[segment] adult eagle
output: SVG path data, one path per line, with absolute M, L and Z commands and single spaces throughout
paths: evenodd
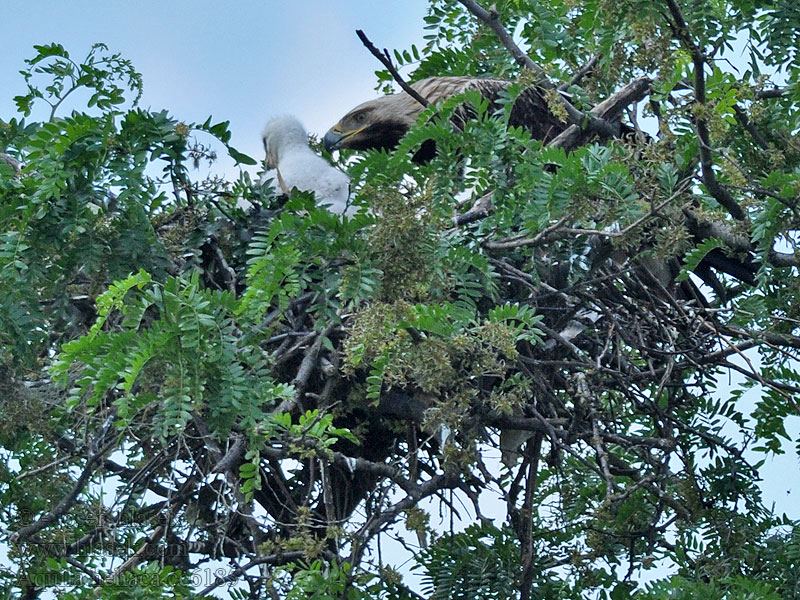
M 362 103 L 351 110 L 324 135 L 324 145 L 329 151 L 342 148 L 361 150 L 375 148 L 393 149 L 408 131 L 425 107 L 405 91 Z M 519 94 L 512 108 L 509 118 L 509 124 L 526 128 L 535 139 L 547 141 L 561 133 L 567 125 L 552 113 L 542 92 L 535 86 L 530 86 Z M 501 92 L 510 86 L 511 82 L 502 79 L 446 76 L 423 79 L 410 86 L 432 104 L 468 90 L 477 90 L 492 103 L 492 108 L 498 107 Z M 436 151 L 432 143 L 424 145 L 414 157 L 416 161 L 430 160 Z M 460 118 L 468 118 L 469 113 L 461 111 Z

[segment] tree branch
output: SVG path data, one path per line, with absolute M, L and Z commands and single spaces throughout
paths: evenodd
M 390 507 L 369 519 L 352 537 L 352 548 L 349 563 L 355 565 L 360 564 L 362 555 L 373 536 L 379 532 L 382 526 L 390 521 L 402 512 L 416 506 L 419 501 L 441 490 L 459 487 L 461 480 L 456 472 L 446 471 L 429 480 L 416 486 L 411 490 L 407 491 L 407 496 Z
M 597 105 L 589 112 L 589 116 L 595 118 L 601 122 L 617 120 L 624 108 L 631 104 L 639 101 L 645 97 L 649 91 L 652 80 L 647 77 L 640 77 L 625 86 L 613 95 Z M 584 134 L 578 125 L 573 124 L 549 142 L 548 146 L 564 148 L 568 150 L 580 145 Z
M 492 7 L 489 12 L 479 4 L 473 0 L 459 0 L 459 2 L 469 10 L 469 12 L 482 21 L 495 33 L 503 46 L 507 49 L 518 65 L 525 69 L 533 71 L 536 78 L 536 84 L 543 88 L 548 89 L 554 88 L 544 71 L 525 54 L 513 40 L 510 34 L 500 22 L 498 12 Z
M 384 49 L 382 54 L 367 37 L 362 30 L 356 30 L 356 34 L 367 49 L 387 68 L 394 79 L 402 89 L 424 107 L 428 107 L 430 103 L 427 99 L 422 96 L 408 84 L 406 83 L 392 63 L 388 50 Z
M 784 96 L 793 91 L 792 87 L 777 87 L 773 88 L 762 90 L 755 93 L 755 97 L 758 99 L 762 99 L 779 98 Z
M 568 83 L 564 83 L 558 86 L 558 90 L 564 92 L 568 90 L 571 87 L 578 84 L 587 74 L 593 70 L 601 56 L 600 54 L 595 54 L 576 72 Z
M 468 211 L 462 214 L 453 217 L 453 225 L 460 226 L 484 219 L 489 216 L 493 208 L 493 192 L 490 192 L 480 197 Z
M 549 80 L 543 69 L 531 60 L 519 47 L 513 40 L 511 36 L 499 20 L 499 15 L 496 10 L 487 11 L 479 4 L 473 0 L 459 0 L 473 15 L 490 27 L 502 44 L 510 53 L 514 59 L 522 68 L 531 70 L 535 76 L 535 84 L 543 89 L 559 91 Z M 567 113 L 570 123 L 579 124 L 586 122 L 586 116 L 558 92 L 556 96 Z M 589 127 L 598 131 L 603 130 L 611 131 L 612 127 L 608 124 L 590 119 Z
M 224 577 L 217 576 L 214 582 L 198 593 L 197 597 L 207 596 L 210 592 L 224 584 L 232 582 L 255 566 L 263 565 L 267 564 L 272 565 L 280 565 L 300 559 L 305 555 L 305 551 L 290 551 L 256 557 L 252 560 L 243 566 L 232 571 Z
M 707 119 L 704 113 L 707 109 L 707 102 L 704 69 L 708 58 L 701 47 L 696 44 L 676 0 L 666 0 L 673 21 L 672 25 L 679 39 L 686 49 L 691 54 L 694 68 L 694 83 L 695 103 L 698 109 L 695 113 L 695 128 L 698 139 L 699 153 L 701 161 L 702 180 L 708 191 L 729 213 L 736 220 L 746 220 L 746 214 L 725 186 L 719 183 L 715 173 Z
M 742 126 L 751 136 L 758 146 L 764 150 L 769 150 L 769 144 L 758 129 L 751 123 L 745 111 L 736 104 L 734 104 L 733 108 L 737 119 Z
M 10 540 L 14 543 L 19 543 L 24 541 L 58 520 L 68 512 L 77 501 L 78 496 L 83 490 L 92 476 L 106 449 L 104 446 L 106 437 L 113 423 L 115 414 L 111 413 L 107 418 L 92 444 L 87 457 L 87 462 L 81 474 L 67 495 L 62 498 L 55 508 L 41 517 L 35 522 L 22 528 L 10 536 Z

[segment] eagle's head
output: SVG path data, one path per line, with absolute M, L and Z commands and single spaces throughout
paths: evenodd
M 323 140 L 327 150 L 346 149 L 362 150 L 376 148 L 393 149 L 413 125 L 424 108 L 418 101 L 405 92 L 388 95 L 363 103 L 349 111 L 343 118 L 326 133 Z M 448 76 L 423 79 L 412 84 L 412 88 L 431 103 L 435 103 L 472 87 L 481 82 L 492 82 L 496 81 L 469 77 L 458 77 Z M 426 160 L 433 156 L 432 142 L 424 147 L 415 156 L 415 160 Z M 497 85 L 507 86 L 509 82 L 502 82 L 498 80 Z
M 423 107 L 406 93 L 388 95 L 363 103 L 351 110 L 325 134 L 323 140 L 326 150 L 346 149 L 363 150 L 373 148 L 394 148 L 415 122 Z

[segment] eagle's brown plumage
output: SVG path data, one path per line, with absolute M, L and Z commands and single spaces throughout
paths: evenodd
M 374 148 L 394 148 L 414 123 L 424 108 L 420 103 L 405 92 L 385 96 L 363 103 L 350 111 L 325 134 L 324 143 L 328 150 L 343 148 L 360 150 Z M 539 88 L 532 86 L 520 93 L 513 106 L 508 123 L 513 126 L 521 126 L 528 130 L 535 139 L 550 140 L 564 130 L 567 125 L 552 114 Z M 432 104 L 474 88 L 494 104 L 498 99 L 500 92 L 509 86 L 511 82 L 500 79 L 465 77 L 432 77 L 415 82 L 411 87 Z M 432 157 L 434 149 L 424 147 L 415 156 L 415 160 L 426 160 Z

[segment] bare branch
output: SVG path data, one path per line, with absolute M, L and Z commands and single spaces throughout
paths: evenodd
M 304 551 L 290 551 L 280 553 L 272 554 L 255 558 L 239 568 L 233 570 L 224 577 L 217 576 L 214 582 L 198 593 L 196 597 L 201 597 L 206 596 L 215 589 L 227 583 L 235 581 L 253 567 L 261 565 L 280 565 L 300 559 L 305 555 Z
M 487 24 L 498 37 L 501 42 L 520 66 L 533 72 L 536 79 L 535 84 L 544 89 L 557 89 L 547 77 L 543 69 L 537 65 L 519 48 L 503 25 L 499 22 L 499 15 L 496 10 L 487 11 L 474 0 L 459 0 L 475 17 Z M 560 94 L 556 94 L 557 98 L 566 111 L 571 123 L 582 123 L 586 120 L 585 115 Z M 604 124 L 599 123 L 595 127 L 601 128 Z
M 600 54 L 595 54 L 576 72 L 568 83 L 561 84 L 558 88 L 559 91 L 566 91 L 571 87 L 578 84 L 585 76 L 593 70 L 601 56 Z
M 698 139 L 703 182 L 711 195 L 727 210 L 732 217 L 738 220 L 746 220 L 746 214 L 731 194 L 729 190 L 718 181 L 715 173 L 708 124 L 704 113 L 707 101 L 704 69 L 707 61 L 707 57 L 702 48 L 696 44 L 676 0 L 666 0 L 670 12 L 673 20 L 671 24 L 679 39 L 684 46 L 691 54 L 694 68 L 694 84 L 695 102 L 698 107 L 695 117 L 695 127 Z
M 523 68 L 533 71 L 536 77 L 536 84 L 547 89 L 554 87 L 543 70 L 526 55 L 513 40 L 510 34 L 500 22 L 498 12 L 493 8 L 488 11 L 479 4 L 473 0 L 459 0 L 459 2 L 469 10 L 472 14 L 491 28 L 502 44 L 509 52 L 516 62 Z
M 596 105 L 589 113 L 596 117 L 607 120 L 616 119 L 625 107 L 644 98 L 650 90 L 652 81 L 649 77 L 643 76 L 632 81 L 610 97 Z
M 155 544 L 157 544 L 163 536 L 166 530 L 166 525 L 158 525 L 148 537 L 144 544 L 129 558 L 112 573 L 105 578 L 103 584 L 111 583 L 118 580 L 125 573 L 137 567 L 144 560 Z
M 367 37 L 362 30 L 356 30 L 357 35 L 367 49 L 384 65 L 401 88 L 424 107 L 429 106 L 429 101 L 421 95 L 408 84 L 406 83 L 392 63 L 389 53 L 385 48 L 382 54 Z
M 370 540 L 380 531 L 383 526 L 391 521 L 400 513 L 413 507 L 422 499 L 432 495 L 441 490 L 455 488 L 461 486 L 461 479 L 455 472 L 446 471 L 425 482 L 415 486 L 407 491 L 408 495 L 387 509 L 380 512 L 367 521 L 353 536 L 351 556 L 349 560 L 351 564 L 359 564 Z
M 475 203 L 467 212 L 453 217 L 453 222 L 455 226 L 460 226 L 484 219 L 489 216 L 493 208 L 493 192 L 489 192 L 478 199 Z

